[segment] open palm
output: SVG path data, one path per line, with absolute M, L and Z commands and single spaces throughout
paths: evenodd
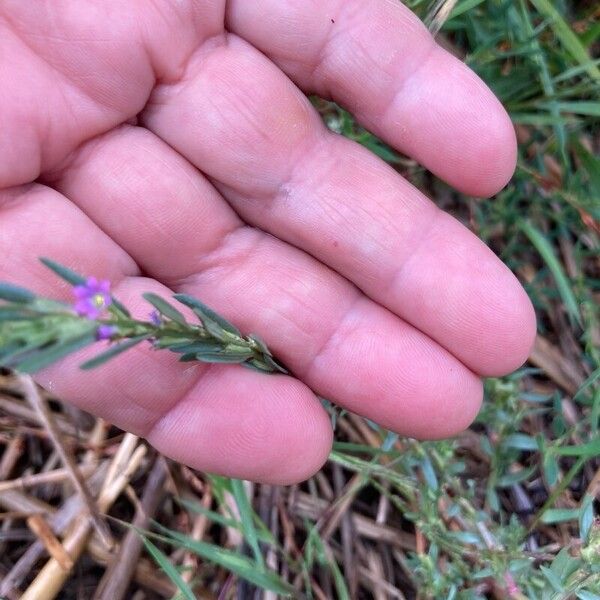
M 69 295 L 35 260 L 45 255 L 84 273 L 113 280 L 115 295 L 145 318 L 141 293 L 184 291 L 202 299 L 244 330 L 260 334 L 297 377 L 268 376 L 236 367 L 180 364 L 173 355 L 143 348 L 92 372 L 78 371 L 79 355 L 41 373 L 39 381 L 67 400 L 145 437 L 162 452 L 198 468 L 234 476 L 279 483 L 301 480 L 319 468 L 331 447 L 329 419 L 311 390 L 404 435 L 432 438 L 454 434 L 472 421 L 482 399 L 480 376 L 504 374 L 520 365 L 527 356 L 535 330 L 532 306 L 515 278 L 482 242 L 364 148 L 326 130 L 304 93 L 331 97 L 349 109 L 362 124 L 463 192 L 484 197 L 498 191 L 513 173 L 516 143 L 509 119 L 493 95 L 473 73 L 435 43 L 415 16 L 399 3 L 386 0 L 48 0 L 2 0 L 0 14 L 0 277 L 48 295 Z

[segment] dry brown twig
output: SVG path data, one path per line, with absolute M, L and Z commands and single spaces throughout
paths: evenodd
M 130 455 L 125 468 L 118 472 L 116 465 L 123 464 L 124 458 L 118 451 L 114 458 L 97 501 L 99 512 L 107 512 L 114 502 L 124 489 L 141 464 L 146 452 L 146 445 L 141 445 L 136 447 Z M 42 569 L 22 596 L 22 600 L 52 600 L 59 593 L 70 574 L 70 571 L 65 571 L 55 558 L 51 558 Z M 87 545 L 89 537 L 92 532 L 92 521 L 86 508 L 79 514 L 63 542 L 63 546 L 75 563 Z M 128 438 L 131 434 L 124 437 L 122 444 L 131 446 Z
M 100 517 L 96 505 L 74 460 L 66 449 L 60 432 L 55 422 L 54 417 L 31 377 L 24 375 L 17 376 L 24 395 L 38 416 L 40 421 L 44 425 L 55 448 L 68 473 L 75 488 L 82 498 L 90 514 L 101 540 L 110 548 L 114 544 L 107 526 Z
M 103 576 L 93 596 L 94 600 L 119 600 L 124 597 L 133 575 L 142 549 L 143 543 L 136 530 L 147 528 L 152 517 L 157 509 L 162 499 L 166 477 L 166 467 L 162 458 L 157 458 L 147 480 L 142 499 L 135 516 L 133 523 L 133 528 L 129 529 L 122 542 L 118 552 L 114 556 Z

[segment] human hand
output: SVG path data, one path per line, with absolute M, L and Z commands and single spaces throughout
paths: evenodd
M 37 379 L 57 395 L 144 437 L 165 454 L 199 469 L 275 483 L 295 482 L 311 475 L 328 456 L 332 435 L 328 417 L 311 390 L 404 435 L 429 438 L 449 436 L 466 427 L 478 411 L 482 394 L 480 376 L 508 373 L 526 360 L 536 329 L 531 303 L 514 277 L 482 242 L 364 148 L 327 130 L 301 90 L 333 98 L 350 110 L 362 124 L 466 194 L 485 196 L 498 191 L 511 176 L 515 162 L 515 138 L 509 119 L 494 96 L 472 72 L 434 43 L 423 26 L 402 4 L 383 0 L 254 0 L 144 0 L 120 1 L 2 0 L 0 12 L 0 277 L 47 295 L 70 295 L 35 259 L 46 255 L 80 272 L 112 280 L 115 295 L 144 317 L 143 292 L 194 294 L 247 332 L 259 333 L 297 377 L 267 376 L 237 367 L 177 364 L 175 356 L 141 347 L 94 371 L 79 372 L 80 355 L 42 372 Z

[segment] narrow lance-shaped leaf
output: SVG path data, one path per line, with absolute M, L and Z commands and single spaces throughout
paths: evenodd
M 74 271 L 50 259 L 43 257 L 38 259 L 48 268 L 61 278 L 73 286 L 85 284 L 86 278 L 80 275 Z
M 27 289 L 8 283 L 0 282 L 0 300 L 4 300 L 8 302 L 20 304 L 27 304 L 35 299 L 35 295 Z
M 295 593 L 295 589 L 279 577 L 274 571 L 268 570 L 261 572 L 254 561 L 243 555 L 210 543 L 195 540 L 177 532 L 170 530 L 156 523 L 154 524 L 168 537 L 156 536 L 160 539 L 177 547 L 185 547 L 199 556 L 220 566 L 264 589 L 287 596 Z
M 153 293 L 146 293 L 142 295 L 144 299 L 157 309 L 160 314 L 173 321 L 182 325 L 186 325 L 187 323 L 185 318 L 180 312 L 159 296 Z
M 0 321 L 15 321 L 31 319 L 32 315 L 29 313 L 16 309 L 11 306 L 10 309 L 4 307 L 0 307 Z
M 45 349 L 33 352 L 30 356 L 19 362 L 13 363 L 11 366 L 24 373 L 33 373 L 42 369 L 79 350 L 90 345 L 96 341 L 95 331 L 91 331 L 73 339 L 60 343 L 56 343 Z
M 112 313 L 118 316 L 120 312 L 124 317 L 128 318 L 132 317 L 129 311 L 118 299 L 111 295 L 112 305 L 107 309 Z
M 559 12 L 554 3 L 549 0 L 531 0 L 532 3 L 540 13 L 550 21 L 550 25 L 563 46 L 580 65 L 585 68 L 590 78 L 596 81 L 600 81 L 600 68 L 592 61 L 588 52 L 572 29 Z
M 159 566 L 180 591 L 184 598 L 191 600 L 195 600 L 195 596 L 193 592 L 172 563 L 171 563 L 166 555 L 146 537 L 140 534 L 142 540 L 146 549 Z
M 168 346 L 168 349 L 176 353 L 180 353 L 185 354 L 189 353 L 218 352 L 223 349 L 223 344 L 219 342 L 199 340 L 201 341 L 189 342 Z
M 151 333 L 134 337 L 124 342 L 113 345 L 109 349 L 102 353 L 101 353 L 94 358 L 83 363 L 80 367 L 81 369 L 86 370 L 92 369 L 101 365 L 107 362 L 113 358 L 132 348 L 141 342 L 151 337 Z
M 574 322 L 581 326 L 582 322 L 578 304 L 568 279 L 550 244 L 543 234 L 538 230 L 528 221 L 523 221 L 519 224 L 521 229 L 542 257 L 555 280 L 557 288 L 569 315 Z
M 249 356 L 239 355 L 230 355 L 223 353 L 222 354 L 216 353 L 196 353 L 196 360 L 203 362 L 210 363 L 237 364 L 242 363 L 247 360 L 248 360 Z
M 231 484 L 234 497 L 240 515 L 243 534 L 253 553 L 257 564 L 260 570 L 265 571 L 265 566 L 261 550 L 259 546 L 257 533 L 254 524 L 254 512 L 249 501 L 243 481 L 236 479 L 232 479 Z
M 200 301 L 193 297 L 186 294 L 175 294 L 174 298 L 183 304 L 191 308 L 198 315 L 209 332 L 219 339 L 220 329 L 238 337 L 242 337 L 241 332 L 232 324 Z M 217 330 L 213 325 L 219 326 Z

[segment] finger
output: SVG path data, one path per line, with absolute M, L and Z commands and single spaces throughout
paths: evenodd
M 207 198 L 197 196 L 199 173 L 161 140 L 141 128 L 124 127 L 89 144 L 74 156 L 73 163 L 54 183 L 139 262 L 147 273 L 177 273 L 177 279 L 169 278 L 170 288 L 194 294 L 219 310 L 244 330 L 262 335 L 280 359 L 318 393 L 399 432 L 418 437 L 444 437 L 463 429 L 476 414 L 481 398 L 481 384 L 477 377 L 437 344 L 361 294 L 350 283 L 308 255 L 250 227 L 241 227 L 214 243 L 214 224 L 222 221 L 217 210 L 213 219 L 196 220 L 194 200 L 202 205 Z M 210 240 L 210 251 L 205 255 L 185 250 L 197 248 L 198 240 Z M 161 254 L 137 254 L 154 243 L 162 249 Z M 123 209 L 131 203 L 136 213 Z M 183 274 L 182 263 L 191 270 Z
M 426 29 L 412 12 L 400 2 L 381 0 L 327 0 L 319 3 L 270 0 L 252 2 L 234 0 L 228 3 L 227 22 L 229 28 L 248 40 L 273 60 L 305 91 L 333 99 L 350 110 L 364 126 L 419 162 L 464 193 L 482 196 L 491 195 L 503 187 L 512 175 L 517 160 L 514 130 L 502 106 L 480 79 L 456 58 L 436 44 Z
M 139 346 L 118 359 L 92 371 L 79 371 L 78 364 L 99 349 L 90 349 L 40 373 L 38 380 L 58 395 L 122 427 L 145 437 L 163 453 L 198 469 L 273 483 L 288 483 L 305 479 L 321 466 L 328 454 L 332 436 L 329 420 L 311 391 L 301 383 L 287 376 L 267 376 L 244 369 L 202 365 L 191 367 L 178 363 L 171 353 L 154 351 L 148 346 Z M 36 265 L 39 254 L 49 256 L 82 272 L 110 278 L 116 283 L 115 292 L 139 317 L 147 319 L 147 309 L 138 299 L 143 292 L 152 290 L 166 296 L 170 291 L 153 280 L 140 278 L 134 262 L 81 212 L 58 193 L 41 186 L 0 192 L 0 218 L 1 222 L 0 255 L 7 258 L 0 267 L 0 279 L 28 286 L 45 295 L 68 299 L 71 294 L 67 286 L 59 290 L 54 275 Z
M 193 57 L 181 82 L 159 87 L 144 116 L 145 124 L 220 183 L 220 189 L 245 220 L 309 252 L 349 279 L 368 295 L 440 343 L 473 370 L 484 375 L 504 374 L 521 365 L 528 355 L 535 332 L 535 321 L 531 304 L 516 279 L 482 242 L 451 218 L 442 214 L 433 204 L 385 164 L 359 145 L 327 132 L 303 95 L 266 59 L 240 39 L 230 38 L 228 43 Z
M 115 4 L 111 2 L 83 3 L 70 0 L 41 0 L 35 3 L 16 0 L 3 0 L 0 5 L 0 82 L 4 91 L 0 98 L 0 188 L 33 181 L 44 171 L 58 166 L 81 143 L 135 116 L 143 107 L 157 79 L 170 79 L 194 48 L 223 30 L 222 2 L 179 2 L 168 6 L 149 0 Z M 114 15 L 118 6 L 118 20 Z

